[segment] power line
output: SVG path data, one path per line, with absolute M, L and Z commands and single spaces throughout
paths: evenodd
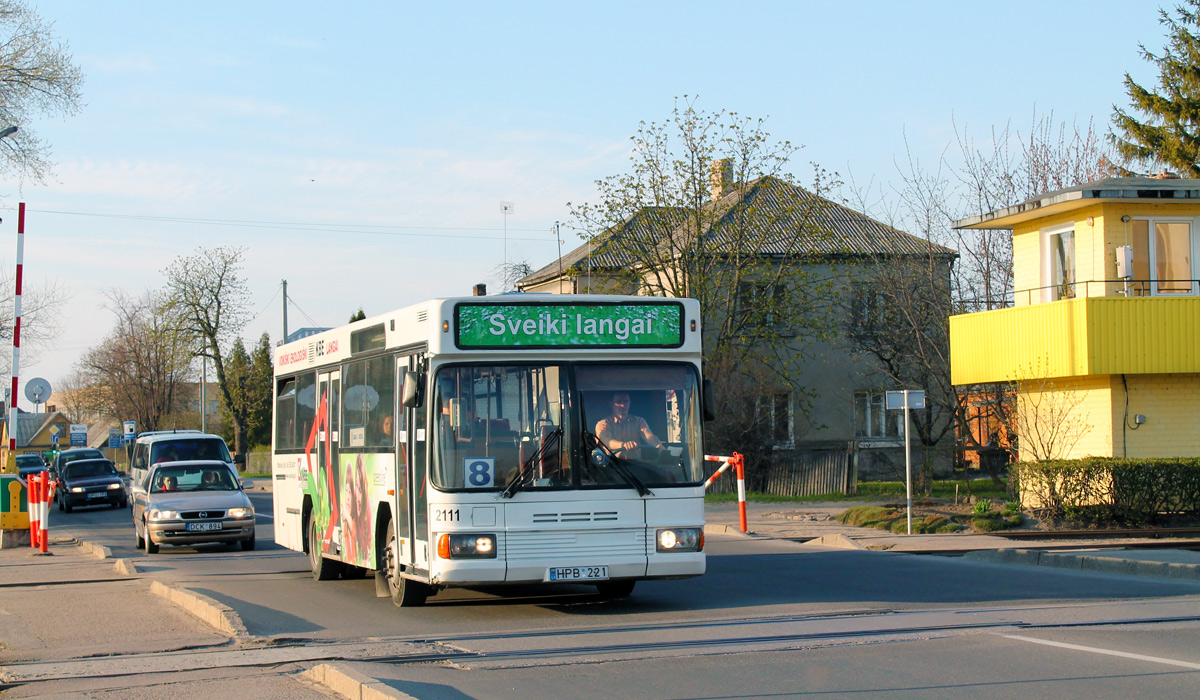
M 502 232 L 506 229 L 482 227 L 457 227 L 390 225 L 348 224 L 329 225 L 306 222 L 285 222 L 174 217 L 139 215 L 111 214 L 57 210 L 28 209 L 30 212 L 71 216 L 185 224 L 198 224 L 239 228 L 254 228 L 322 233 L 357 233 L 396 236 L 493 240 L 491 236 L 451 235 L 432 233 L 416 233 L 415 230 L 445 231 L 487 231 Z M 542 237 L 522 237 L 515 240 L 546 242 Z M 512 231 L 533 232 L 543 232 L 545 229 L 511 229 Z M 399 230 L 385 230 L 381 229 L 403 229 Z

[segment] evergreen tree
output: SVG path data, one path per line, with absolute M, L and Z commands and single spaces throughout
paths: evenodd
M 235 446 L 236 453 L 245 454 L 255 445 L 270 445 L 271 408 L 272 404 L 272 367 L 271 348 L 268 334 L 264 333 L 255 347 L 252 354 L 248 353 L 241 337 L 235 341 L 225 362 L 226 377 L 230 385 L 230 399 L 222 408 L 222 414 L 225 420 L 225 439 Z
M 1139 86 L 1127 72 L 1124 82 L 1134 110 L 1146 115 L 1146 122 L 1139 121 L 1114 105 L 1113 126 L 1110 137 L 1117 150 L 1129 160 L 1162 165 L 1177 170 L 1182 177 L 1200 178 L 1200 48 L 1200 39 L 1195 31 L 1200 27 L 1200 0 L 1186 0 L 1186 5 L 1176 6 L 1175 17 L 1160 9 L 1160 23 L 1167 28 L 1168 43 L 1161 55 L 1155 55 L 1139 44 L 1141 57 L 1158 66 L 1160 88 L 1157 93 Z
M 357 321 L 364 320 L 366 317 L 365 313 L 362 307 L 360 307 L 359 310 L 350 316 L 349 323 L 353 323 Z

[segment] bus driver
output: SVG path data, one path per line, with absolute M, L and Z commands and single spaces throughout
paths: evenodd
M 664 446 L 650 429 L 643 418 L 629 413 L 630 403 L 630 395 L 626 392 L 614 392 L 611 402 L 611 416 L 598 422 L 595 429 L 596 436 L 618 457 L 637 460 L 642 459 L 641 448 L 642 444 L 660 450 Z

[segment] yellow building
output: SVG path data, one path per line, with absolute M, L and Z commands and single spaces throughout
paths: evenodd
M 950 318 L 952 379 L 955 385 L 1016 381 L 1020 459 L 1075 458 L 1087 456 L 1160 457 L 1200 455 L 1200 225 L 1200 179 L 1112 178 L 1050 193 L 1009 208 L 956 222 L 959 229 L 1010 229 L 1013 235 L 1014 307 L 961 315 Z

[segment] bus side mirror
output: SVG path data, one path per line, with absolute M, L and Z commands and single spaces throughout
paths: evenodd
M 421 393 L 420 391 L 422 374 L 414 372 L 405 372 L 401 395 L 401 403 L 406 407 L 419 407 L 421 404 Z
M 712 381 L 706 378 L 703 382 L 703 394 L 702 398 L 703 408 L 703 416 L 705 421 L 712 421 L 716 419 L 715 402 L 715 396 Z

